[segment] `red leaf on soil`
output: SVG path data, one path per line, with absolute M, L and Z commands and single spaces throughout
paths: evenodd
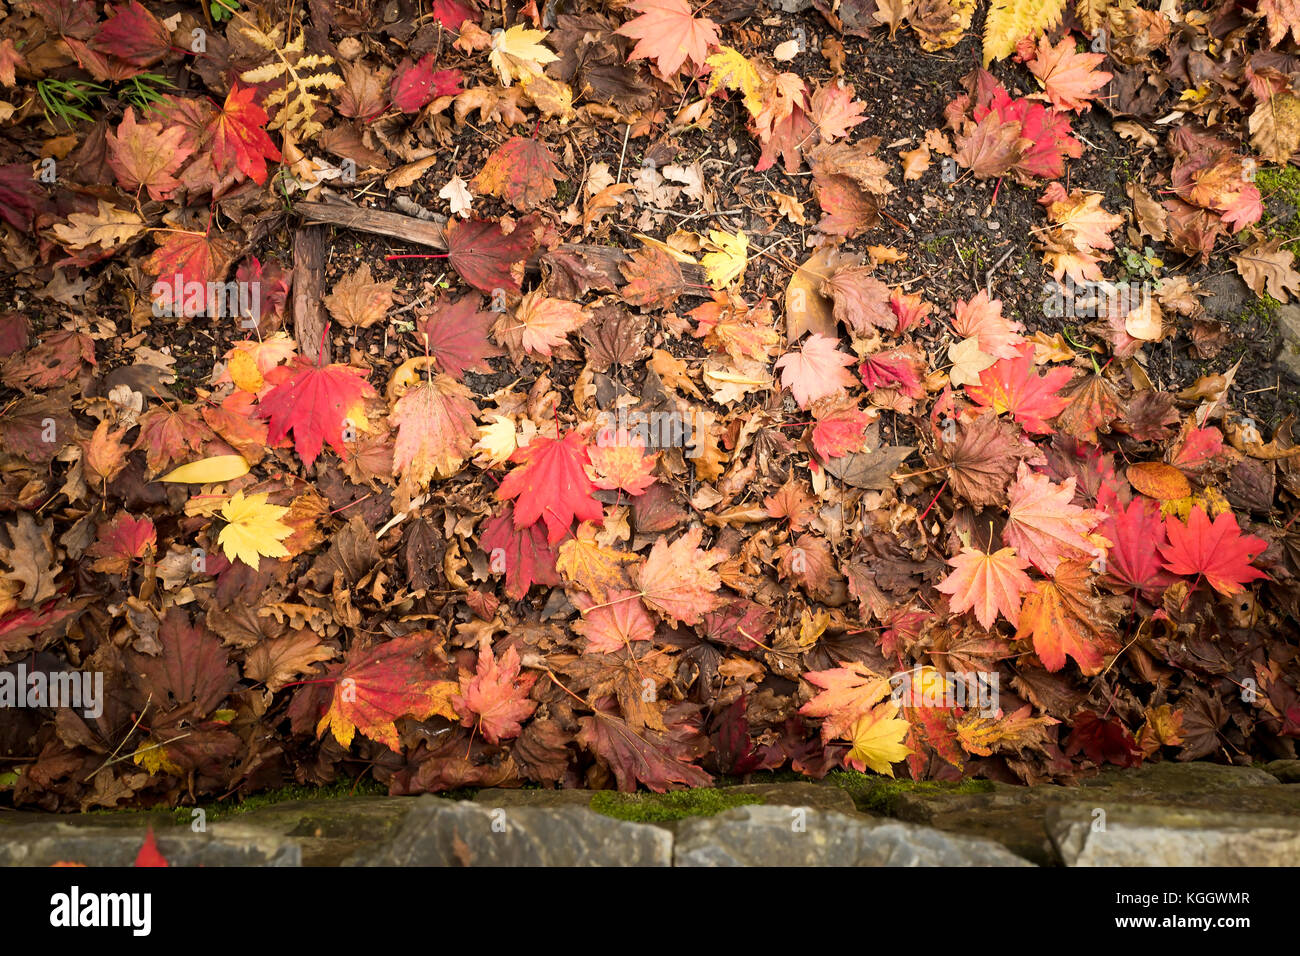
M 1026 342 L 1018 347 L 1019 357 L 1014 359 L 1002 359 L 980 373 L 980 384 L 966 387 L 968 396 L 980 406 L 990 408 L 996 413 L 1010 412 L 1026 431 L 1035 434 L 1048 434 L 1053 431 L 1047 420 L 1057 416 L 1069 403 L 1069 399 L 1060 396 L 1056 393 L 1069 382 L 1074 372 L 1069 367 L 1052 369 L 1041 377 L 1034 372 L 1034 344 Z
M 434 71 L 433 67 L 437 57 L 431 52 L 414 64 L 406 60 L 398 67 L 391 82 L 390 91 L 393 105 L 404 113 L 415 113 L 440 96 L 453 96 L 461 92 L 462 73 L 458 70 L 450 69 Z
M 281 154 L 265 131 L 268 115 L 254 100 L 256 89 L 252 87 L 241 88 L 234 82 L 227 96 L 222 111 L 215 116 L 211 129 L 212 140 L 211 151 L 212 160 L 220 174 L 226 173 L 233 165 L 259 185 L 264 184 L 267 177 L 266 160 L 281 161 Z
M 813 403 L 811 410 L 815 420 L 812 430 L 811 440 L 817 456 L 824 461 L 864 450 L 866 430 L 873 418 L 858 407 L 855 401 L 847 397 L 834 397 Z
M 313 464 L 326 440 L 340 455 L 346 451 L 342 436 L 349 419 L 359 422 L 364 420 L 363 399 L 376 394 L 361 372 L 347 365 L 336 363 L 321 367 L 304 356 L 295 356 L 291 364 L 272 369 L 265 378 L 275 386 L 259 401 L 260 414 L 269 421 L 269 442 L 275 444 L 292 430 L 296 451 L 308 468 Z
M 491 295 L 498 290 L 519 293 L 524 264 L 535 248 L 532 229 L 522 220 L 509 235 L 504 234 L 498 222 L 472 219 L 462 221 L 453 219 L 447 229 L 448 259 L 453 268 L 469 285 Z
M 119 185 L 129 193 L 144 188 L 152 200 L 159 201 L 166 199 L 181 183 L 173 175 L 193 152 L 181 144 L 186 131 L 178 125 L 164 129 L 158 122 L 136 122 L 134 108 L 128 107 L 117 129 L 106 133 L 107 162 L 115 174 Z
M 1211 522 L 1204 509 L 1198 506 L 1190 511 L 1186 524 L 1171 515 L 1166 520 L 1166 531 L 1170 541 L 1159 546 L 1166 570 L 1186 577 L 1203 576 L 1214 589 L 1227 597 L 1242 592 L 1245 584 L 1268 575 L 1250 564 L 1268 547 L 1264 539 L 1242 534 L 1232 512 L 1222 512 Z
M 552 586 L 560 584 L 561 580 L 556 568 L 557 554 L 549 547 L 543 530 L 537 523 L 522 529 L 515 526 L 514 506 L 507 504 L 501 513 L 485 521 L 480 537 L 480 548 L 489 555 L 490 567 L 493 573 L 506 573 L 506 595 L 514 600 L 521 600 L 533 584 Z
M 192 317 L 202 315 L 215 315 L 225 310 L 226 302 L 210 301 L 208 283 L 221 281 L 228 269 L 230 244 L 227 240 L 198 233 L 167 233 L 162 243 L 145 262 L 145 268 L 158 277 L 151 290 L 154 305 L 164 315 Z
M 538 139 L 515 136 L 493 151 L 472 183 L 477 192 L 500 197 L 522 212 L 546 202 L 556 195 L 555 181 L 566 178 L 556 165 L 549 148 Z
M 415 333 L 417 339 L 444 372 L 459 380 L 463 379 L 465 371 L 491 372 L 485 359 L 502 354 L 489 340 L 488 333 L 496 317 L 493 313 L 479 311 L 480 298 L 471 294 L 452 302 L 441 300 L 417 323 Z
M 585 470 L 590 461 L 582 436 L 575 429 L 560 439 L 537 437 L 528 445 L 516 450 L 509 460 L 521 465 L 508 474 L 496 491 L 501 500 L 516 499 L 515 522 L 518 528 L 529 527 L 544 518 L 548 531 L 548 543 L 554 545 L 566 536 L 574 518 L 598 522 L 603 520 L 603 505 L 593 497 L 594 487 Z
M 479 14 L 473 2 L 462 2 L 462 0 L 433 0 L 431 11 L 431 16 L 445 27 L 454 30 L 458 30 L 461 24 L 467 20 L 477 23 Z
M 884 350 L 870 355 L 859 365 L 859 374 L 867 389 L 873 392 L 882 388 L 892 388 L 913 399 L 922 397 L 925 393 L 919 376 L 920 364 L 915 357 L 903 348 Z
M 463 726 L 479 728 L 489 743 L 496 744 L 503 739 L 517 736 L 521 730 L 521 721 L 532 715 L 538 704 L 527 697 L 537 678 L 534 674 L 520 675 L 520 661 L 517 649 L 512 644 L 497 662 L 490 649 L 480 649 L 475 675 L 461 671 L 462 693 L 451 697 L 453 707 L 461 713 Z

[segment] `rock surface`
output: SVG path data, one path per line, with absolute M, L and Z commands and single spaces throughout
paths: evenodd
M 144 840 L 144 831 L 118 827 L 81 826 L 64 823 L 24 824 L 0 829 L 0 866 L 31 866 L 48 867 L 60 862 L 81 864 L 90 867 L 128 867 L 134 864 Z M 172 866 L 299 866 L 303 857 L 298 844 L 263 829 L 235 824 L 216 824 L 206 833 L 195 833 L 186 828 L 176 827 L 156 835 L 159 850 Z
M 906 824 L 818 810 L 764 805 L 739 807 L 711 817 L 682 821 L 678 828 L 673 862 L 677 866 L 1022 866 L 1031 865 L 994 842 Z

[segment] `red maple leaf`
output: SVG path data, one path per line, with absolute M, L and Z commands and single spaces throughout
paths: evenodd
M 518 736 L 522 728 L 520 722 L 530 717 L 538 704 L 527 697 L 536 679 L 536 674 L 520 675 L 520 658 L 513 644 L 502 654 L 499 664 L 489 648 L 480 650 L 475 673 L 472 677 L 466 670 L 461 672 L 462 693 L 451 698 L 452 704 L 462 716 L 462 725 L 479 728 L 489 743 L 496 744 L 502 739 Z
M 532 230 L 527 219 L 522 219 L 510 234 L 505 234 L 497 221 L 472 219 L 461 221 L 453 219 L 447 227 L 448 260 L 457 273 L 471 286 L 492 295 L 499 290 L 517 293 L 521 291 L 520 281 L 524 264 L 535 248 Z
M 431 52 L 413 64 L 408 60 L 404 60 L 395 73 L 391 82 L 390 91 L 393 105 L 403 113 L 416 113 L 439 96 L 451 96 L 461 92 L 462 73 L 457 69 L 434 70 L 435 55 Z
M 169 867 L 170 865 L 159 849 L 151 825 L 147 831 L 146 837 L 138 853 L 133 866 L 138 868 L 159 867 Z
M 603 506 L 593 497 L 594 486 L 587 474 L 586 467 L 590 462 L 585 443 L 578 431 L 574 429 L 561 439 L 536 438 L 528 445 L 516 450 L 510 460 L 522 465 L 509 473 L 496 490 L 502 500 L 516 499 L 515 526 L 523 529 L 544 518 L 548 531 L 548 543 L 553 546 L 567 535 L 573 519 L 599 521 L 603 520 Z
M 1158 503 L 1144 497 L 1136 497 L 1125 506 L 1121 505 L 1111 490 L 1104 487 L 1097 500 L 1106 516 L 1097 531 L 1112 543 L 1105 559 L 1105 578 L 1125 590 L 1133 590 L 1154 599 L 1174 578 L 1164 569 L 1157 549 L 1168 542 Z
M 919 398 L 924 395 L 924 389 L 920 381 L 917 360 L 903 348 L 895 348 L 881 351 L 868 356 L 859 366 L 859 374 L 868 390 L 873 392 L 881 388 L 894 388 L 910 398 Z
M 467 370 L 486 372 L 491 370 L 485 359 L 502 354 L 488 339 L 489 331 L 497 316 L 492 313 L 478 311 L 481 300 L 476 294 L 470 294 L 452 302 L 442 300 L 416 325 L 415 336 L 442 370 L 459 381 Z
M 1171 515 L 1165 524 L 1169 542 L 1158 546 L 1167 570 L 1182 576 L 1203 576 L 1214 589 L 1227 597 L 1242 592 L 1245 584 L 1268 576 L 1250 563 L 1266 549 L 1267 544 L 1263 539 L 1241 533 L 1234 515 L 1230 512 L 1222 512 L 1211 522 L 1204 509 L 1198 506 L 1192 509 L 1185 524 Z
M 461 24 L 467 20 L 477 22 L 479 14 L 472 0 L 465 2 L 461 0 L 433 0 L 431 11 L 431 16 L 445 27 L 458 31 Z
M 326 440 L 340 454 L 346 452 L 342 434 L 349 420 L 360 421 L 364 418 L 363 399 L 376 394 L 361 372 L 347 365 L 337 363 L 319 367 L 304 356 L 295 356 L 291 364 L 272 369 L 265 378 L 275 386 L 260 400 L 260 412 L 269 424 L 268 440 L 274 445 L 292 430 L 296 450 L 306 466 L 311 467 Z
M 662 715 L 666 732 L 647 727 L 638 732 L 624 720 L 608 710 L 596 709 L 594 716 L 580 718 L 579 743 L 593 752 L 613 771 L 619 791 L 634 792 L 639 782 L 651 790 L 661 793 L 677 784 L 698 787 L 709 786 L 714 781 L 710 775 L 692 762 L 709 750 L 709 739 L 701 734 L 695 706 L 683 702 L 670 705 Z
M 140 68 L 145 68 L 160 60 L 169 52 L 171 45 L 170 35 L 163 23 L 136 0 L 128 5 L 113 7 L 111 17 L 99 27 L 88 45 L 96 51 L 116 57 Z
M 121 512 L 111 520 L 99 526 L 96 541 L 87 549 L 86 555 L 97 559 L 92 566 L 94 570 L 105 573 L 124 574 L 128 572 L 132 562 L 153 551 L 156 543 L 155 525 L 148 517 L 137 519 L 125 512 Z
M 1054 180 L 1064 175 L 1064 157 L 1078 158 L 1082 156 L 1082 144 L 1073 137 L 1068 117 L 1049 109 L 1042 103 L 1022 98 L 1013 100 L 1000 85 L 995 91 L 989 107 L 976 107 L 973 114 L 977 122 L 993 112 L 1002 122 L 1016 122 L 1020 124 L 1020 137 L 1031 144 L 1012 167 L 1012 171 L 1046 180 Z
M 336 679 L 329 707 L 317 724 L 317 736 L 328 728 L 339 744 L 346 748 L 350 746 L 356 731 L 387 746 L 395 752 L 400 752 L 400 741 L 395 722 L 402 717 L 424 720 L 436 714 L 454 721 L 459 715 L 451 703 L 458 686 L 456 681 L 439 679 L 437 672 L 438 661 L 429 659 L 433 643 L 431 632 L 419 632 L 363 648 L 352 648 L 342 666 L 332 672 Z
M 1123 724 L 1116 720 L 1107 720 L 1085 711 L 1075 718 L 1073 728 L 1067 740 L 1066 753 L 1069 757 L 1083 751 L 1098 767 L 1108 762 L 1123 767 L 1137 766 L 1142 762 L 1143 754 L 1134 736 Z
M 557 554 L 549 546 L 542 528 L 536 524 L 522 529 L 515 526 L 514 506 L 507 505 L 502 512 L 486 521 L 480 537 L 480 548 L 489 555 L 492 573 L 504 573 L 506 577 L 506 595 L 514 600 L 521 600 L 533 583 L 551 586 L 560 584 L 561 580 L 556 568 Z
M 981 372 L 979 384 L 966 386 L 968 396 L 980 406 L 991 408 L 997 413 L 1010 412 L 1026 431 L 1035 434 L 1049 434 L 1053 430 L 1046 420 L 1054 417 L 1069 405 L 1069 399 L 1060 396 L 1056 393 L 1069 382 L 1074 372 L 1069 367 L 1052 369 L 1042 376 L 1035 374 L 1033 361 L 1035 346 L 1027 342 L 1018 346 L 1019 357 L 1012 359 L 1003 359 Z
M 219 173 L 225 174 L 233 165 L 259 185 L 264 184 L 267 178 L 266 159 L 279 162 L 282 156 L 264 129 L 269 116 L 254 100 L 256 89 L 251 87 L 241 89 L 237 83 L 233 83 L 221 111 L 215 115 L 211 128 L 211 158 Z

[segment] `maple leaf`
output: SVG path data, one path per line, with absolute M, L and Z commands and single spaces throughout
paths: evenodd
M 847 738 L 851 727 L 868 714 L 882 701 L 891 695 L 892 688 L 888 679 L 875 673 L 860 662 L 852 661 L 832 669 L 807 672 L 801 676 L 823 690 L 800 708 L 800 715 L 822 719 L 821 738 L 824 743 L 837 739 Z
M 129 573 L 132 562 L 153 553 L 156 543 L 155 525 L 148 517 L 137 519 L 125 512 L 121 512 L 108 522 L 99 525 L 95 542 L 86 551 L 87 556 L 95 558 L 92 568 L 97 572 L 120 575 Z
M 520 675 L 520 659 L 515 646 L 511 645 L 498 661 L 489 648 L 480 649 L 475 674 L 461 670 L 460 678 L 461 692 L 450 697 L 452 707 L 463 715 L 461 724 L 481 730 L 488 743 L 497 744 L 503 739 L 518 736 L 522 729 L 521 722 L 533 714 L 538 704 L 527 697 L 537 678 L 534 674 Z
M 430 381 L 418 383 L 407 390 L 395 404 L 390 421 L 398 429 L 393 451 L 393 472 L 423 489 L 433 477 L 447 478 L 459 471 L 464 461 L 471 453 L 477 434 L 475 419 L 479 412 L 469 388 L 447 375 L 441 373 Z
M 1120 399 L 1114 387 L 1100 374 L 1087 374 L 1068 386 L 1062 396 L 1071 402 L 1061 413 L 1056 424 L 1062 433 L 1094 443 L 1098 440 L 1098 431 L 1108 432 L 1114 422 L 1120 415 Z
M 273 369 L 266 378 L 274 386 L 259 401 L 259 412 L 269 423 L 268 440 L 276 444 L 292 430 L 296 452 L 308 468 L 314 463 L 326 441 L 340 454 L 347 452 L 343 437 L 348 422 L 358 424 L 365 421 L 363 400 L 376 394 L 361 372 L 347 365 L 336 363 L 320 367 L 304 356 L 295 356 L 290 364 Z
M 594 752 L 613 771 L 619 790 L 633 793 L 639 783 L 660 794 L 676 785 L 705 788 L 713 783 L 713 777 L 691 762 L 708 751 L 708 740 L 701 733 L 691 705 L 679 703 L 668 706 L 662 718 L 666 731 L 647 728 L 638 733 L 624 719 L 598 708 L 592 716 L 579 718 L 578 743 Z
M 848 266 L 837 269 L 832 276 L 822 284 L 822 293 L 833 298 L 833 317 L 859 334 L 869 335 L 872 328 L 893 329 L 896 325 L 897 319 L 891 305 L 891 293 L 888 287 L 870 274 L 870 269 L 865 266 Z
M 130 654 L 126 664 L 140 706 L 148 699 L 162 714 L 174 707 L 191 705 L 190 713 L 201 720 L 218 707 L 238 682 L 238 669 L 230 662 L 227 650 L 217 638 L 200 623 L 196 626 L 185 611 L 173 605 L 162 618 L 156 637 L 162 651 L 156 655 Z
M 558 56 L 539 42 L 547 37 L 547 31 L 528 29 L 524 24 L 517 24 L 507 29 L 493 34 L 489 61 L 499 76 L 503 86 L 510 87 L 514 80 L 542 75 L 542 66 L 559 60 Z
M 1099 89 L 1112 80 L 1112 74 L 1095 69 L 1106 59 L 1106 53 L 1077 53 L 1072 37 L 1064 36 L 1054 48 L 1045 36 L 1039 38 L 1036 57 L 1029 63 L 1030 70 L 1042 83 L 1047 96 L 1057 109 L 1081 112 L 1088 110 Z
M 635 555 L 600 545 L 596 540 L 596 526 L 587 523 L 580 525 L 575 537 L 564 542 L 560 546 L 557 568 L 567 581 L 583 589 L 598 601 L 606 601 L 606 592 L 612 589 L 624 589 L 630 584 L 624 566 L 637 560 Z
M 997 360 L 980 350 L 979 340 L 972 336 L 950 346 L 947 354 L 951 364 L 948 370 L 949 384 L 953 387 L 978 384 L 982 372 L 993 364 Z
M 955 613 L 973 609 L 977 620 L 986 629 L 991 627 L 999 612 L 1014 626 L 1018 624 L 1022 595 L 1032 587 L 1032 582 L 1024 571 L 1030 564 L 1010 546 L 989 554 L 967 545 L 956 557 L 948 559 L 954 570 L 935 587 L 950 596 L 950 609 Z
M 990 298 L 986 291 L 981 290 L 968 302 L 959 300 L 954 308 L 953 329 L 963 338 L 976 337 L 979 352 L 995 360 L 1017 358 L 1018 348 L 1025 340 L 1021 334 L 1025 329 L 1020 323 L 1011 321 L 1002 315 L 1002 300 Z
M 1069 403 L 1069 399 L 1056 394 L 1073 377 L 1073 371 L 1067 367 L 1052 369 L 1040 377 L 1034 370 L 1034 345 L 1026 341 L 1017 348 L 1018 358 L 1000 360 L 980 374 L 979 384 L 966 386 L 967 395 L 979 406 L 992 409 L 997 415 L 1009 411 L 1027 432 L 1034 434 L 1049 434 L 1052 430 L 1047 421 L 1060 413 Z
M 580 304 L 570 301 L 546 296 L 538 289 L 524 295 L 513 313 L 504 313 L 498 318 L 493 331 L 497 340 L 518 356 L 528 352 L 550 357 L 553 349 L 565 343 L 569 334 L 585 325 L 590 316 Z
M 282 156 L 265 131 L 268 115 L 254 100 L 256 89 L 252 87 L 241 89 L 236 81 L 228 93 L 222 110 L 215 114 L 211 127 L 211 158 L 219 174 L 223 174 L 234 166 L 259 185 L 265 184 L 267 177 L 266 159 L 279 162 Z
M 923 367 L 922 362 L 909 346 L 875 352 L 867 356 L 859 366 L 858 373 L 865 386 L 873 393 L 881 389 L 893 389 L 910 399 L 918 399 L 926 393 L 920 378 Z
M 201 233 L 181 232 L 168 232 L 159 246 L 145 262 L 145 268 L 159 278 L 151 290 L 155 305 L 166 315 L 192 317 L 220 310 L 220 305 L 210 311 L 207 293 L 208 283 L 220 280 L 227 272 L 230 262 L 230 240 Z
M 645 58 L 654 60 L 660 74 L 667 79 L 678 73 L 686 59 L 701 67 L 706 63 L 709 49 L 718 45 L 720 41 L 717 25 L 708 17 L 695 17 L 689 4 L 684 0 L 633 0 L 628 6 L 640 15 L 619 27 L 616 32 L 638 41 L 627 59 L 632 60 Z
M 116 175 L 119 185 L 129 192 L 145 187 L 150 198 L 156 201 L 165 200 L 180 183 L 173 175 L 193 152 L 183 145 L 184 130 L 179 127 L 163 128 L 159 123 L 137 123 L 133 107 L 128 107 L 116 132 L 110 131 L 105 136 L 108 149 L 107 162 Z
M 670 307 L 685 289 L 685 283 L 680 263 L 664 250 L 653 246 L 632 250 L 630 261 L 620 264 L 619 269 L 627 283 L 619 290 L 623 300 L 631 305 L 664 308 Z
M 150 825 L 147 831 L 145 839 L 136 856 L 133 866 L 139 868 L 165 868 L 171 866 L 158 847 L 152 825 Z
M 556 165 L 552 153 L 546 145 L 537 139 L 514 136 L 491 153 L 471 185 L 480 193 L 501 197 L 520 211 L 526 211 L 552 199 L 556 194 L 555 181 L 566 178 Z
M 110 18 L 98 27 L 90 45 L 94 49 L 125 61 L 142 69 L 151 65 L 162 59 L 171 50 L 171 40 L 169 31 L 163 23 L 136 0 L 132 0 L 129 4 L 112 7 Z
M 596 444 L 588 452 L 591 463 L 588 473 L 596 487 L 608 490 L 620 489 L 633 496 L 643 495 L 655 481 L 653 473 L 659 454 L 645 455 L 645 441 L 640 435 L 630 434 L 627 430 L 606 428 L 597 434 Z
M 752 117 L 761 113 L 764 107 L 763 97 L 764 79 L 752 61 L 733 48 L 725 45 L 719 45 L 716 53 L 709 56 L 705 62 L 710 70 L 705 94 L 711 96 L 722 88 L 742 93 L 742 102 Z
M 1076 481 L 1073 475 L 1058 485 L 1045 475 L 1033 473 L 1022 461 L 1018 466 L 1017 478 L 1010 488 L 1008 517 L 1003 532 L 1003 541 L 1017 549 L 1018 553 L 1046 574 L 1053 574 L 1062 560 L 1080 558 L 1092 559 L 1105 553 L 1085 536 L 1101 521 L 1101 513 L 1073 505 Z
M 435 71 L 433 67 L 437 58 L 435 54 L 429 53 L 413 64 L 408 60 L 404 60 L 394 73 L 390 87 L 391 103 L 401 112 L 409 114 L 419 112 L 426 105 L 439 97 L 454 96 L 462 91 L 460 84 L 463 78 L 460 70 L 448 69 Z
M 1005 120 L 997 113 L 991 112 L 974 123 L 969 123 L 965 129 L 954 137 L 957 148 L 955 159 L 958 164 L 970 170 L 978 178 L 995 178 L 1005 175 L 1020 162 L 1027 149 L 1032 145 L 1032 141 L 1022 136 L 1022 127 L 1020 122 L 1013 120 Z
M 557 571 L 557 555 L 548 544 L 542 527 L 535 524 L 521 530 L 516 526 L 513 506 L 508 504 L 501 513 L 485 521 L 480 535 L 479 546 L 490 558 L 490 567 L 495 573 L 504 570 L 506 577 L 506 595 L 514 600 L 521 600 L 533 584 L 551 586 L 560 584 L 561 580 Z
M 853 374 L 846 369 L 856 361 L 853 356 L 838 350 L 836 339 L 813 332 L 804 342 L 800 350 L 788 352 L 776 361 L 775 367 L 782 370 L 782 385 L 789 388 L 799 406 L 804 409 L 812 402 L 842 393 L 857 383 Z
M 812 403 L 811 412 L 815 420 L 812 430 L 811 438 L 814 450 L 819 458 L 823 461 L 862 451 L 866 443 L 866 430 L 873 420 L 872 416 L 858 407 L 856 401 L 846 395 L 819 400 Z
M 1137 766 L 1142 762 L 1143 753 L 1132 733 L 1120 721 L 1101 718 L 1090 712 L 1084 711 L 1076 716 L 1065 747 L 1066 756 L 1072 756 L 1082 751 L 1099 767 L 1107 762 L 1123 767 Z
M 358 268 L 346 275 L 336 283 L 330 294 L 325 296 L 322 301 L 334 319 L 347 328 L 368 328 L 383 320 L 393 301 L 393 291 L 397 283 L 396 279 L 378 283 L 373 280 L 369 263 L 363 263 Z
M 1212 588 L 1227 597 L 1242 592 L 1245 584 L 1268 575 L 1250 564 L 1268 547 L 1262 538 L 1242 534 L 1232 513 L 1224 511 L 1211 522 L 1205 510 L 1199 506 L 1192 508 L 1185 523 L 1171 516 L 1166 521 L 1167 544 L 1158 545 L 1166 570 L 1185 577 L 1203 577 Z
M 912 750 L 902 742 L 912 728 L 908 721 L 897 717 L 898 707 L 891 702 L 881 704 L 857 720 L 849 729 L 848 738 L 853 746 L 844 757 L 845 765 L 863 773 L 868 767 L 875 772 L 894 777 L 892 763 L 904 760 Z
M 939 453 L 947 464 L 947 477 L 953 493 L 977 506 L 999 506 L 1007 501 L 1006 489 L 1016 471 L 1018 461 L 1031 453 L 1018 440 L 1015 428 L 991 414 L 986 414 L 961 427 L 953 441 L 943 443 Z
M 1021 606 L 1017 639 L 1032 638 L 1036 654 L 1050 673 L 1064 668 L 1067 655 L 1074 658 L 1083 674 L 1092 675 L 1101 671 L 1105 654 L 1115 652 L 1118 648 L 1108 631 L 1093 595 L 1087 563 L 1079 561 L 1061 561 L 1051 580 L 1038 582 L 1034 589 L 1025 595 Z
M 1174 579 L 1163 567 L 1157 550 L 1168 542 L 1159 505 L 1145 497 L 1136 497 L 1123 507 L 1112 493 L 1099 496 L 1105 518 L 1097 531 L 1112 543 L 1106 555 L 1105 577 L 1126 589 L 1135 590 L 1149 598 L 1156 598 Z
M 415 336 L 443 372 L 458 380 L 463 378 L 466 371 L 490 372 L 491 368 L 486 360 L 501 353 L 488 340 L 488 331 L 495 318 L 494 314 L 478 310 L 482 300 L 476 295 L 470 294 L 453 301 L 441 300 L 416 322 Z
M 349 651 L 341 668 L 334 673 L 335 682 L 329 707 L 319 720 L 316 731 L 318 738 L 328 728 L 337 742 L 344 748 L 350 747 L 356 731 L 397 753 L 401 751 L 395 721 L 404 717 L 422 721 L 436 714 L 457 721 L 459 705 L 454 703 L 458 682 L 437 679 L 428 659 L 432 651 L 433 634 L 422 632 L 364 647 L 355 647 Z
M 246 497 L 241 489 L 222 506 L 221 513 L 227 522 L 219 534 L 218 541 L 229 561 L 240 560 L 257 570 L 260 556 L 280 558 L 290 554 L 281 542 L 293 534 L 293 529 L 279 521 L 290 509 L 268 503 L 268 493 L 258 493 Z
M 715 593 L 721 585 L 721 578 L 711 567 L 726 558 L 726 552 L 716 548 L 705 550 L 698 548 L 704 529 L 697 527 L 689 530 L 670 545 L 664 537 L 658 538 L 645 562 L 636 575 L 636 582 L 646 603 L 669 619 L 690 625 L 698 624 L 703 615 L 718 608 L 725 600 Z
M 733 235 L 717 230 L 709 230 L 708 241 L 711 250 L 702 257 L 701 264 L 715 289 L 724 289 L 743 277 L 747 263 L 748 236 L 742 231 Z
M 854 100 L 854 87 L 838 79 L 818 88 L 811 100 L 810 115 L 816 123 L 818 131 L 823 139 L 829 141 L 848 136 L 850 130 L 865 121 L 865 104 Z
M 991 121 L 1019 124 L 1019 155 L 1012 164 L 1011 171 L 1017 179 L 1028 184 L 1031 177 L 1041 179 L 1055 179 L 1064 175 L 1064 162 L 1066 157 L 1078 158 L 1082 156 L 1082 144 L 1073 137 L 1068 117 L 1050 109 L 1041 103 L 1025 98 L 1013 98 L 999 86 L 994 89 L 989 105 L 977 107 L 972 114 L 982 123 Z
M 989 6 L 983 38 L 982 63 L 986 68 L 992 60 L 1005 58 L 1015 51 L 1017 43 L 1026 36 L 1035 37 L 1053 29 L 1060 24 L 1067 0 L 999 0 Z
M 600 604 L 585 594 L 576 594 L 574 602 L 583 617 L 572 624 L 573 630 L 587 638 L 586 653 L 610 653 L 625 649 L 632 641 L 651 641 L 656 633 L 655 623 L 639 599 L 639 593 L 629 590 L 616 589 L 608 592 L 606 601 Z
M 449 221 L 447 229 L 448 262 L 470 286 L 492 295 L 498 290 L 519 293 L 524 264 L 536 245 L 532 232 L 521 219 L 512 233 L 505 234 L 498 222 L 469 219 Z
M 519 448 L 510 458 L 520 466 L 510 472 L 497 488 L 497 496 L 503 500 L 516 499 L 515 526 L 522 529 L 544 519 L 548 532 L 548 543 L 553 546 L 566 536 L 574 519 L 601 522 L 604 516 L 603 507 L 592 495 L 594 487 L 585 470 L 590 461 L 582 435 L 575 429 L 559 439 L 537 437 L 529 445 Z

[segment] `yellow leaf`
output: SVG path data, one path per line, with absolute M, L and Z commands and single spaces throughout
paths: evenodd
M 547 31 L 528 29 L 520 23 L 507 30 L 494 33 L 489 58 L 491 64 L 496 71 L 504 86 L 509 87 L 513 81 L 541 75 L 543 65 L 560 59 L 555 53 L 538 42 L 547 36 Z
M 911 728 L 908 721 L 896 717 L 898 707 L 890 701 L 881 704 L 855 722 L 850 729 L 850 737 L 853 747 L 844 758 L 846 763 L 860 769 L 863 765 L 878 773 L 894 776 L 891 764 L 902 760 L 912 751 L 902 743 Z
M 280 520 L 290 508 L 269 504 L 267 493 L 259 493 L 246 497 L 241 490 L 231 497 L 222 508 L 221 513 L 228 523 L 220 532 L 218 542 L 229 561 L 240 560 L 257 570 L 260 556 L 273 557 L 288 557 L 290 552 L 280 543 L 293 534 L 293 529 Z
M 752 116 L 756 116 L 763 111 L 762 87 L 763 81 L 759 71 L 749 59 L 733 48 L 724 45 L 719 47 L 717 52 L 707 58 L 706 63 L 712 70 L 706 92 L 710 97 L 720 88 L 741 92 L 745 106 Z
M 209 484 L 233 480 L 248 473 L 250 469 L 246 460 L 241 455 L 224 455 L 207 458 L 178 467 L 157 480 L 167 482 L 198 484 Z
M 227 370 L 231 380 L 238 389 L 255 394 L 259 392 L 264 384 L 264 378 L 251 349 L 233 349 L 227 366 Z
M 987 67 L 992 60 L 1005 58 L 1013 52 L 1018 41 L 1025 37 L 1036 38 L 1060 23 L 1065 5 L 1065 0 L 993 0 L 987 12 L 983 42 L 983 66 Z
M 479 426 L 479 439 L 472 450 L 481 454 L 474 460 L 482 467 L 499 464 L 507 460 L 518 447 L 515 424 L 512 420 L 504 416 L 493 415 L 491 424 Z
M 747 263 L 748 238 L 743 231 L 733 235 L 717 230 L 709 230 L 709 242 L 713 249 L 702 257 L 701 263 L 714 287 L 720 289 L 725 288 L 743 276 Z

